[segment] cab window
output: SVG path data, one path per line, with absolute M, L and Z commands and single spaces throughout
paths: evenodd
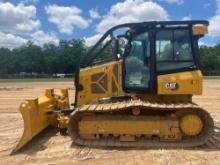
M 190 66 L 194 66 L 194 64 L 192 52 L 191 42 L 189 30 L 162 30 L 157 33 L 156 38 L 156 51 L 157 71 L 165 71 L 178 69 L 192 67 Z
M 130 45 L 129 53 L 127 55 L 126 53 L 125 61 L 124 66 L 125 64 L 125 85 L 126 89 L 136 89 L 134 88 L 148 89 L 149 87 L 150 76 L 149 67 L 150 47 L 150 43 L 148 35 L 148 32 L 144 32 L 146 33 L 142 33 L 134 37 L 131 42 Z

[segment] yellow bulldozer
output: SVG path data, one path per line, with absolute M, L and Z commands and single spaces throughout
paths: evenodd
M 71 137 L 74 142 L 80 145 L 95 146 L 145 147 L 180 148 L 204 145 L 213 133 L 214 122 L 209 113 L 198 105 L 192 102 L 192 96 L 202 94 L 202 85 L 203 77 L 201 71 L 198 43 L 199 38 L 208 33 L 208 22 L 201 20 L 195 20 L 193 21 L 156 21 L 136 23 L 127 23 L 116 26 L 107 31 L 101 38 L 88 52 L 86 56 L 81 59 L 78 71 L 75 77 L 75 104 L 70 107 L 68 94 L 68 90 L 64 89 L 57 91 L 53 89 L 47 89 L 44 96 L 36 99 L 27 100 L 20 105 L 20 109 L 24 122 L 24 130 L 23 135 L 16 147 L 12 152 L 15 153 L 49 125 L 53 125 L 57 126 L 62 134 L 67 132 Z

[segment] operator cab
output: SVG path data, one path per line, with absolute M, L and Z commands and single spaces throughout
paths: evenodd
M 138 32 L 142 30 L 136 30 L 137 32 L 130 33 L 130 39 L 128 42 L 127 49 L 124 55 L 124 89 L 127 91 L 153 91 L 154 89 L 155 79 L 157 74 L 164 74 L 173 73 L 195 69 L 198 69 L 199 66 L 197 58 L 198 47 L 192 34 L 192 32 L 188 26 L 174 27 L 156 27 L 152 29 L 147 29 L 142 32 Z
M 122 67 L 122 84 L 124 92 L 147 93 L 156 93 L 157 79 L 156 81 L 158 75 L 168 74 L 189 71 L 198 70 L 200 66 L 199 64 L 198 39 L 207 33 L 208 21 L 169 21 L 167 22 L 150 22 L 126 24 L 119 25 L 114 27 L 104 34 L 94 47 L 91 48 L 86 57 L 81 64 L 81 68 L 90 66 L 99 65 L 108 61 L 123 60 Z

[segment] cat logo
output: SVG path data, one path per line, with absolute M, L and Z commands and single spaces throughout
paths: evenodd
M 165 84 L 166 89 L 175 90 L 177 90 L 179 87 L 177 83 L 173 82 L 169 82 Z

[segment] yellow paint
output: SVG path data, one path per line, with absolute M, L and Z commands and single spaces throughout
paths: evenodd
M 120 119 L 115 116 L 116 117 L 113 116 L 110 118 L 94 116 L 87 116 L 82 119 L 79 123 L 79 128 L 80 134 L 86 137 L 86 135 L 90 137 L 93 135 L 98 134 L 107 135 L 111 134 L 116 135 L 131 135 L 136 136 L 141 135 L 145 135 L 149 136 L 156 135 L 162 140 L 176 139 L 174 140 L 176 140 L 181 138 L 181 134 L 179 128 L 179 123 L 177 118 L 165 117 L 153 116 L 155 117 L 143 117 L 132 119 L 128 117 L 126 118 L 121 117 Z
M 78 91 L 77 106 L 78 106 L 91 103 L 92 102 L 98 100 L 96 99 L 107 97 L 120 95 L 123 93 L 122 90 L 122 69 L 121 64 L 122 66 L 122 61 L 115 61 L 113 62 L 112 62 L 101 65 L 90 67 L 83 69 L 80 70 L 79 79 L 79 84 L 81 84 L 82 85 L 84 90 L 82 91 Z M 91 79 L 91 76 L 98 73 L 103 73 L 107 75 L 108 80 L 107 87 L 108 85 L 108 90 L 103 93 L 98 94 L 96 93 L 92 93 L 91 88 L 91 84 L 93 83 Z M 113 69 L 114 65 L 118 65 L 118 73 L 119 77 L 118 79 L 119 81 L 117 85 L 118 89 L 117 91 L 113 93 L 112 90 L 112 77 L 114 81 L 116 79 L 113 73 Z
M 134 98 L 139 99 L 146 101 L 155 102 L 176 102 L 187 101 L 191 101 L 192 99 L 192 95 L 188 94 L 180 95 L 166 95 L 150 94 L 133 94 L 134 96 Z
M 187 115 L 186 115 L 181 119 L 180 124 L 180 125 L 182 132 L 186 135 L 193 136 L 197 135 L 201 132 L 203 125 L 203 124 L 200 118 L 199 117 L 199 116 L 191 114 Z
M 193 35 L 203 35 L 208 33 L 208 26 L 203 24 L 195 24 L 197 25 L 193 25 L 192 29 L 193 31 Z
M 20 105 L 20 112 L 21 112 L 24 123 L 24 129 L 23 134 L 19 142 L 15 148 L 12 152 L 13 153 L 14 153 L 20 149 L 31 140 L 38 134 L 43 130 L 50 125 L 58 124 L 57 123 L 57 118 L 55 114 L 54 115 L 53 110 L 58 110 L 62 108 L 69 108 L 69 102 L 68 93 L 67 89 L 65 89 L 61 90 L 56 93 L 53 89 L 47 89 L 45 92 L 45 96 L 39 97 L 41 98 L 27 100 Z
M 83 86 L 83 91 L 78 91 L 77 106 L 88 104 L 92 102 L 96 102 L 98 99 L 121 95 L 124 93 L 122 89 L 122 61 L 116 61 L 92 67 L 85 68 L 80 71 L 79 79 L 79 83 Z M 157 81 L 158 85 L 157 94 L 148 94 L 150 93 L 143 94 L 139 94 L 131 93 L 135 98 L 139 98 L 143 100 L 154 101 L 190 101 L 193 94 L 202 94 L 202 74 L 200 70 L 196 71 L 181 72 L 172 74 L 160 75 L 157 77 Z M 105 73 L 108 78 L 108 90 L 103 93 L 92 93 L 91 88 L 92 81 L 91 76 L 98 73 Z M 113 72 L 114 65 L 118 65 L 118 70 L 119 80 L 117 85 L 118 89 L 114 94 L 112 91 L 112 77 L 115 79 Z M 176 90 L 168 89 L 166 86 L 167 83 L 177 83 L 178 87 Z
M 160 75 L 157 77 L 158 85 L 158 89 L 157 93 L 160 95 L 192 95 L 196 94 L 198 95 L 202 94 L 202 81 L 203 79 L 202 74 L 200 70 L 195 70 L 197 71 L 191 71 L 176 73 L 172 74 Z M 170 89 L 167 88 L 167 83 L 177 83 L 178 88 L 174 90 Z

